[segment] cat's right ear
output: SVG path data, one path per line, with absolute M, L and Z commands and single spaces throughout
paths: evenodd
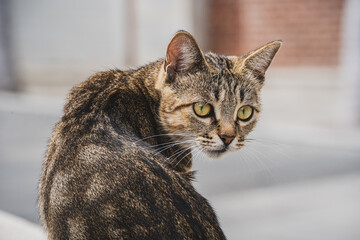
M 169 81 L 172 81 L 176 76 L 178 74 L 190 73 L 193 72 L 206 69 L 207 65 L 203 55 L 196 41 L 191 34 L 185 31 L 178 31 L 172 39 L 168 45 L 167 49 L 166 56 L 164 63 L 164 72 L 168 75 Z

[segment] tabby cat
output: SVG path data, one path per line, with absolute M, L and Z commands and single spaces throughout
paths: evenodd
M 116 70 L 98 73 L 72 89 L 68 97 L 63 116 L 56 126 L 48 147 L 39 189 L 39 200 L 41 219 L 50 239 L 225 239 L 214 211 L 205 198 L 195 191 L 191 183 L 192 147 L 196 147 L 211 156 L 218 156 L 225 152 L 238 150 L 244 146 L 245 138 L 256 124 L 260 109 L 259 92 L 264 82 L 264 74 L 281 45 L 281 41 L 275 41 L 239 57 L 217 55 L 213 53 L 202 53 L 193 37 L 187 31 L 178 31 L 167 46 L 166 57 L 135 70 L 124 71 Z

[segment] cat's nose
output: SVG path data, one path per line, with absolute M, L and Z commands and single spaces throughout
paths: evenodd
M 234 137 L 234 136 L 223 135 L 219 135 L 220 139 L 224 142 L 225 145 L 228 145 L 233 141 Z

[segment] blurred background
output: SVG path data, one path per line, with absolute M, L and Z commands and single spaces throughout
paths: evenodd
M 262 91 L 263 110 L 259 124 L 249 138 L 254 139 L 239 152 L 226 155 L 220 159 L 196 158 L 194 167 L 198 172 L 195 186 L 214 206 L 226 235 L 230 239 L 326 239 L 357 240 L 360 236 L 360 0 L 158 0 L 154 1 L 140 0 L 51 0 L 0 0 L 0 239 L 46 239 L 39 225 L 37 202 L 37 188 L 48 140 L 56 122 L 60 119 L 66 96 L 72 86 L 83 81 L 96 72 L 116 68 L 123 69 L 143 65 L 164 56 L 168 42 L 177 30 L 184 29 L 193 34 L 203 50 L 226 55 L 240 55 L 270 41 L 281 39 L 285 42 L 268 71 L 266 83 Z

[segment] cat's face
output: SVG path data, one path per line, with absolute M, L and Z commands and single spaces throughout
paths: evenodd
M 244 144 L 244 139 L 254 127 L 257 121 L 260 105 L 259 97 L 260 85 L 253 82 L 253 79 L 245 74 L 234 73 L 226 65 L 233 66 L 232 61 L 227 58 L 214 55 L 210 55 L 206 58 L 216 61 L 222 61 L 223 65 L 215 66 L 222 70 L 211 73 L 202 71 L 184 76 L 178 79 L 171 85 L 163 91 L 160 114 L 163 127 L 169 132 L 175 134 L 184 134 L 188 137 L 180 136 L 175 137 L 181 141 L 193 140 L 196 145 L 205 152 L 212 156 L 216 156 L 227 151 L 232 151 L 239 150 Z M 190 143 L 193 141 L 189 141 L 185 143 Z
M 235 151 L 240 149 L 244 146 L 246 137 L 254 127 L 258 119 L 260 108 L 260 90 L 263 84 L 265 71 L 280 45 L 279 41 L 273 53 L 262 54 L 264 50 L 260 49 L 259 59 L 255 59 L 256 51 L 240 57 L 226 57 L 210 53 L 203 56 L 195 41 L 188 33 L 182 33 L 180 39 L 176 39 L 177 34 L 169 44 L 167 58 L 164 64 L 165 76 L 160 90 L 162 95 L 159 112 L 161 122 L 164 129 L 174 136 L 172 137 L 186 146 L 193 144 L 209 155 L 216 157 L 228 151 Z

